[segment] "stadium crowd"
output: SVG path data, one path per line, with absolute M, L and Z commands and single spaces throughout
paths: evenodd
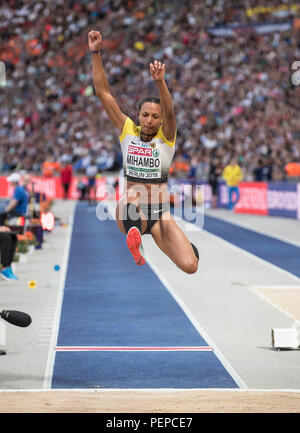
M 41 173 L 43 161 L 66 161 L 71 163 L 75 172 L 82 173 L 94 160 L 100 172 L 120 170 L 122 163 L 117 132 L 107 119 L 93 88 L 91 59 L 87 43 L 87 32 L 92 29 L 100 30 L 104 37 L 102 57 L 111 88 L 124 112 L 136 120 L 138 101 L 144 96 L 157 93 L 149 72 L 149 64 L 154 58 L 166 63 L 166 79 L 173 97 L 176 112 L 178 131 L 176 152 L 172 169 L 175 176 L 208 180 L 212 168 L 220 174 L 234 152 L 244 172 L 244 180 L 284 180 L 286 175 L 284 167 L 290 162 L 300 161 L 300 134 L 299 113 L 300 87 L 291 83 L 292 62 L 300 59 L 300 5 L 288 0 L 272 0 L 266 4 L 255 0 L 192 0 L 188 1 L 128 0 L 43 0 L 39 1 L 3 0 L 0 7 L 0 58 L 6 65 L 6 85 L 0 88 L 0 171 L 5 172 L 22 169 L 30 172 Z M 272 23 L 269 29 L 260 32 L 255 25 Z

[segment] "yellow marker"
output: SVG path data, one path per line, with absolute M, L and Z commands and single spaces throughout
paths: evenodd
M 134 48 L 139 51 L 143 51 L 145 48 L 145 44 L 141 41 L 137 41 L 136 43 L 135 41 Z
M 37 285 L 36 281 L 32 280 L 33 281 L 29 281 L 28 284 L 29 289 L 35 289 L 36 287 L 36 283 Z

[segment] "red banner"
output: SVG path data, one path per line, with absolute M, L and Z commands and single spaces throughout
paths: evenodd
M 239 186 L 239 190 L 240 196 L 239 200 L 235 208 L 235 212 L 240 213 L 267 215 L 268 214 L 267 191 L 268 184 L 264 182 L 241 182 Z
M 63 193 L 62 188 L 61 181 L 59 177 L 50 177 L 48 178 L 36 176 L 31 176 L 31 180 L 27 187 L 30 191 L 33 183 L 35 193 L 42 193 L 46 195 L 46 197 L 51 199 L 58 198 L 58 199 L 63 197 Z M 109 193 L 111 199 L 114 192 L 113 187 L 108 188 L 106 176 L 100 178 L 96 179 L 96 199 L 99 201 L 106 199 Z M 13 194 L 13 188 L 11 184 L 7 182 L 7 176 L 0 176 L 0 197 L 5 197 L 10 198 Z M 79 194 L 77 187 L 80 178 L 83 182 L 87 183 L 87 178 L 83 177 L 74 177 L 72 180 L 69 192 L 69 198 L 74 199 L 79 199 Z M 114 198 L 118 200 L 118 189 L 116 189 Z

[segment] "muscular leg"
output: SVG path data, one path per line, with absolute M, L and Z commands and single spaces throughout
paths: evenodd
M 126 240 L 128 248 L 134 260 L 137 265 L 141 266 L 145 264 L 144 250 L 142 244 L 142 233 L 146 232 L 147 225 L 147 221 L 141 217 L 140 211 L 140 207 L 136 201 L 125 201 L 123 202 L 119 202 L 116 211 L 116 218 L 117 224 L 119 228 L 126 236 Z
M 142 234 L 146 231 L 147 227 L 147 219 L 139 209 L 138 203 L 138 199 L 133 197 L 132 201 L 126 200 L 123 197 L 118 203 L 116 209 L 116 222 L 119 229 L 122 233 L 126 234 L 127 232 L 124 226 L 124 208 L 128 202 L 136 205 L 139 212 L 139 215 L 141 219 L 141 234 Z
M 157 245 L 175 264 L 178 267 L 183 271 L 189 274 L 196 273 L 198 266 L 198 261 L 196 254 L 192 245 L 187 237 L 176 223 L 170 213 L 171 212 L 167 212 L 162 215 L 160 220 L 152 227 L 151 234 Z

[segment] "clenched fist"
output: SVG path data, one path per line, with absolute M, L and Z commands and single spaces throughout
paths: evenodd
M 102 40 L 102 36 L 100 32 L 92 30 L 88 34 L 88 39 L 89 47 L 90 51 L 99 51 L 101 47 Z

